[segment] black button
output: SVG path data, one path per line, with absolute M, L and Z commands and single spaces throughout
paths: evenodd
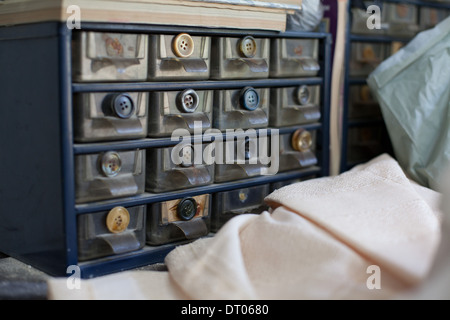
M 190 220 L 196 215 L 197 211 L 197 202 L 192 198 L 183 198 L 179 203 L 177 207 L 177 213 L 180 219 L 186 221 Z

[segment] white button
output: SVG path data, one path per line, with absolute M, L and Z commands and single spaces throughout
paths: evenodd
M 299 104 L 302 105 L 306 105 L 309 103 L 310 99 L 310 91 L 308 87 L 309 86 L 303 85 L 297 89 L 297 99 Z
M 113 177 L 117 176 L 121 169 L 121 160 L 120 155 L 114 152 L 107 152 L 101 156 L 101 169 L 105 176 L 109 177 Z
M 255 56 L 256 52 L 257 46 L 255 39 L 251 36 L 247 36 L 240 40 L 239 46 L 239 50 L 242 55 L 247 58 L 251 58 Z

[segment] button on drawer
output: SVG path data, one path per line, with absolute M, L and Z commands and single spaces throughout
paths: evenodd
M 82 142 L 105 141 L 143 138 L 147 135 L 148 119 L 147 104 L 148 106 L 148 93 L 128 92 L 130 93 L 90 93 L 76 94 L 74 97 L 74 138 L 76 142 Z
M 269 75 L 269 62 L 270 44 L 269 39 L 263 38 L 255 38 L 251 36 L 240 37 L 242 38 L 232 37 L 216 37 L 212 38 L 211 55 L 212 59 L 211 64 L 211 79 L 240 79 L 267 78 Z
M 382 116 L 380 107 L 377 101 L 373 97 L 371 93 L 370 88 L 366 85 L 353 85 L 349 87 L 349 96 L 348 115 L 349 119 L 362 118 L 381 118 Z
M 150 35 L 149 60 L 149 70 L 148 75 L 150 81 L 165 80 L 205 80 L 209 78 L 210 74 L 210 52 L 211 44 L 210 37 L 202 36 L 192 36 L 186 33 L 181 33 L 177 35 Z
M 149 115 L 149 124 L 148 135 L 151 137 L 156 137 L 171 136 L 176 129 L 182 129 L 186 130 L 190 133 L 194 133 L 194 130 L 204 131 L 212 127 L 212 114 L 213 94 L 213 90 L 195 90 L 187 88 L 181 91 L 170 91 L 150 92 Z
M 282 39 L 272 39 L 271 42 L 270 65 L 270 77 L 298 77 L 313 76 L 317 75 L 320 69 L 320 66 L 318 62 L 318 53 L 319 39 Z
M 91 81 L 143 81 L 147 79 L 148 69 L 148 36 L 143 34 L 108 33 L 92 32 L 75 32 L 73 36 L 73 75 L 74 81 L 86 82 Z
M 310 131 L 300 128 L 293 133 L 287 134 L 280 134 L 280 145 L 279 168 L 279 172 L 304 168 L 318 164 L 318 160 L 315 154 L 316 150 L 316 136 L 317 134 L 315 130 Z
M 208 194 L 201 195 L 162 202 L 153 203 L 148 206 L 146 233 L 146 240 L 149 245 L 158 245 L 185 240 L 193 240 L 208 235 L 210 228 L 210 206 L 211 196 Z
M 133 150 L 129 151 L 111 151 L 102 153 L 82 155 L 75 156 L 75 184 L 76 202 L 79 203 L 118 198 L 128 196 L 136 195 L 144 192 L 145 184 L 145 151 L 141 150 Z
M 215 232 L 223 226 L 228 221 L 232 218 L 240 214 L 245 214 L 249 213 L 258 214 L 269 208 L 264 202 L 264 198 L 271 192 L 268 184 L 265 185 L 242 188 L 229 191 L 220 192 L 213 194 L 213 198 L 211 216 L 211 231 Z
M 276 172 L 270 171 L 278 169 L 270 166 L 269 150 L 271 147 L 271 137 L 266 136 L 263 141 L 261 137 L 257 138 L 256 131 L 245 136 L 241 136 L 233 140 L 228 137 L 221 143 L 215 144 L 215 176 L 214 181 L 219 183 L 222 182 L 231 181 L 253 177 Z
M 270 113 L 269 122 L 270 126 L 280 127 L 315 122 L 319 121 L 321 116 L 320 105 L 320 86 L 301 85 L 297 87 L 272 88 L 270 92 Z
M 145 230 L 146 206 L 126 207 L 116 207 L 108 211 L 104 211 L 95 213 L 82 214 L 77 217 L 78 243 L 78 259 L 82 261 L 139 250 L 145 246 Z
M 214 100 L 213 115 L 214 127 L 221 130 L 239 128 L 243 129 L 254 128 L 263 128 L 268 126 L 269 118 L 269 88 L 261 88 L 243 87 L 245 88 L 234 90 L 217 90 L 214 94 Z
M 211 184 L 213 182 L 214 172 L 213 160 L 206 148 L 211 144 L 193 144 L 182 142 L 173 147 L 157 148 L 147 149 L 146 180 L 146 190 L 152 192 L 161 192 L 189 188 Z
M 351 60 L 349 66 L 349 76 L 359 76 L 363 77 L 367 76 L 388 56 L 387 52 L 388 48 L 385 44 L 375 43 L 370 43 L 356 42 L 351 44 Z
M 365 127 L 350 127 L 348 130 L 348 137 L 347 160 L 350 163 L 355 163 L 369 160 L 384 152 L 385 150 L 389 148 L 390 142 L 389 137 L 384 126 L 369 126 Z

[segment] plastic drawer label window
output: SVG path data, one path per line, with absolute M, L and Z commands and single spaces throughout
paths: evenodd
M 296 77 L 313 76 L 317 75 L 320 69 L 320 66 L 318 58 L 318 51 L 319 39 L 271 39 L 270 77 Z
M 74 95 L 74 140 L 77 142 L 95 142 L 108 141 L 143 138 L 147 136 L 148 130 L 148 92 L 114 93 L 96 92 L 94 93 L 82 93 Z
M 74 68 L 74 77 L 76 81 L 132 81 L 145 80 L 147 77 L 148 61 L 148 54 L 147 50 L 148 36 L 141 34 L 109 33 L 88 32 L 78 32 L 74 34 L 74 49 L 73 54 Z
M 138 250 L 144 247 L 145 243 L 145 232 L 146 206 L 138 206 L 125 208 L 120 206 L 114 208 L 109 211 L 104 211 L 79 215 L 77 218 L 78 238 L 78 257 L 80 261 L 84 261 L 101 257 L 115 255 Z
M 321 87 L 318 85 L 303 85 L 296 87 L 292 87 L 270 88 L 270 104 L 269 125 L 275 127 L 292 126 L 296 125 L 316 122 L 320 121 L 321 115 L 321 101 L 320 97 L 321 93 Z
M 257 38 L 250 36 L 246 36 L 241 38 L 227 37 L 216 37 L 212 39 L 211 54 L 212 58 L 211 73 L 211 79 L 242 79 L 265 78 L 269 77 L 269 60 L 270 44 L 269 39 L 261 38 Z
M 163 34 L 150 36 L 148 74 L 148 81 L 155 81 L 193 80 L 205 80 L 210 78 L 210 58 L 211 42 L 209 37 L 201 36 L 192 36 L 186 33 L 181 33 L 177 35 L 171 35 Z
M 180 129 L 184 130 L 192 134 L 200 129 L 202 132 L 212 127 L 212 118 L 213 90 L 194 90 L 189 88 L 182 91 L 160 91 L 150 93 L 149 107 L 148 132 L 148 136 L 153 137 L 171 137 L 175 130 Z

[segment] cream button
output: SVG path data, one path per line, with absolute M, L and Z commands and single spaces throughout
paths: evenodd
M 309 150 L 312 144 L 312 139 L 311 134 L 307 131 L 303 129 L 298 129 L 293 133 L 291 143 L 292 141 L 292 146 L 294 150 L 301 151 L 301 152 Z
M 175 37 L 172 43 L 172 49 L 175 55 L 182 58 L 186 58 L 192 55 L 194 51 L 194 42 L 192 38 L 189 34 L 185 33 L 181 33 Z
M 255 39 L 251 36 L 247 36 L 243 38 L 242 38 L 239 43 L 239 50 L 241 54 L 242 55 L 247 58 L 251 58 L 255 56 L 257 48 L 257 45 Z
M 113 177 L 117 176 L 121 169 L 121 159 L 119 155 L 115 152 L 107 152 L 101 156 L 101 169 L 105 176 L 109 177 Z
M 114 207 L 108 214 L 106 218 L 106 225 L 108 230 L 113 233 L 118 233 L 122 232 L 127 229 L 128 226 L 130 221 L 130 215 L 127 209 L 123 207 Z

